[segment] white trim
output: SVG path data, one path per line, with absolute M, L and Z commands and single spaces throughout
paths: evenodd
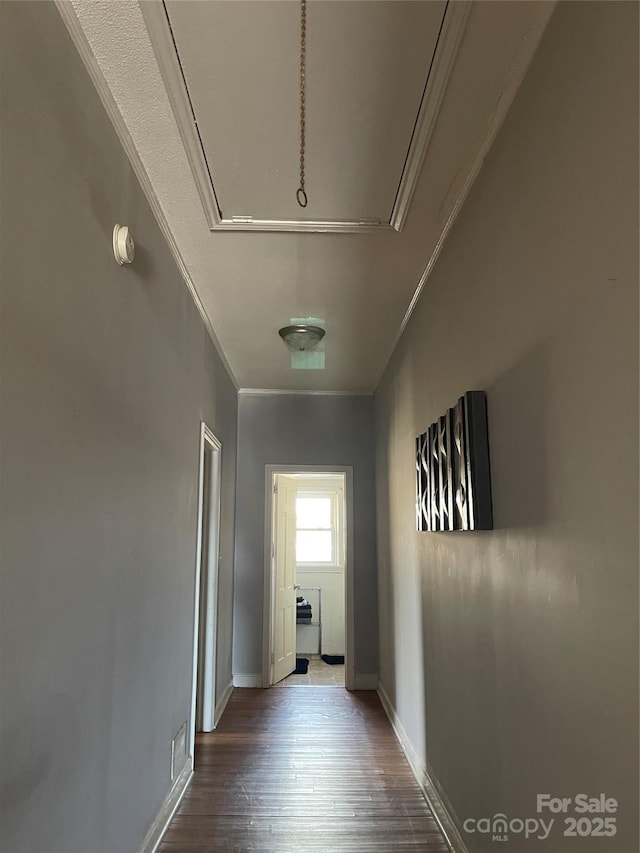
M 150 39 L 177 125 L 209 228 L 212 230 L 220 224 L 220 214 L 215 192 L 210 179 L 208 166 L 198 134 L 182 71 L 177 55 L 165 7 L 163 2 L 141 2 L 139 5 Z
M 239 387 L 238 382 L 217 337 L 210 319 L 196 289 L 186 265 L 126 124 L 89 44 L 85 33 L 75 13 L 72 3 L 67 0 L 54 0 L 56 6 L 96 90 L 119 139 L 173 257 L 212 342 L 235 388 Z M 148 4 L 142 3 L 142 8 Z
M 298 575 L 313 574 L 317 574 L 319 573 L 323 575 L 338 574 L 342 574 L 344 569 L 340 566 L 318 563 L 310 564 L 298 564 L 296 571 Z
M 404 225 L 419 177 L 422 165 L 464 31 L 471 6 L 470 0 L 451 0 L 447 3 L 411 139 L 407 153 L 391 216 L 389 221 L 361 220 L 258 220 L 248 216 L 234 216 L 225 218 L 218 204 L 212 175 L 209 169 L 164 2 L 150 2 L 146 0 L 140 6 L 154 52 L 198 191 L 210 230 L 345 233 L 367 233 L 383 231 L 400 231 Z
M 344 475 L 345 524 L 346 550 L 344 564 L 345 624 L 345 689 L 352 691 L 357 689 L 356 684 L 355 662 L 354 575 L 354 557 L 353 470 L 352 466 L 304 465 L 283 465 L 267 464 L 265 468 L 264 565 L 263 653 L 263 662 L 261 686 L 267 688 L 271 686 L 271 658 L 273 638 L 272 623 L 272 563 L 271 554 L 273 507 L 273 483 L 275 474 L 285 474 L 292 475 L 304 473 L 333 474 Z
M 469 0 L 448 1 L 435 53 L 422 100 L 390 220 L 390 225 L 397 231 L 401 231 L 406 220 L 422 167 L 462 38 L 472 4 Z
M 378 673 L 355 673 L 355 690 L 362 690 L 375 691 L 378 687 Z
M 214 728 L 216 728 L 222 716 L 233 691 L 233 681 L 230 681 L 225 688 L 221 697 L 215 707 L 214 718 Z
M 189 741 L 189 753 L 193 760 L 195 752 L 196 707 L 198 686 L 200 600 L 200 585 L 202 550 L 202 534 L 205 445 L 209 444 L 214 453 L 218 454 L 217 467 L 216 533 L 216 547 L 219 552 L 220 494 L 220 483 L 221 463 L 220 456 L 222 445 L 203 421 L 200 426 L 198 482 L 198 498 L 196 544 L 196 558 L 194 602 L 192 680 Z M 210 665 L 213 680 L 215 673 L 217 620 L 210 621 L 206 613 L 207 621 L 205 632 L 205 656 Z M 215 692 L 215 679 L 208 689 L 205 699 L 205 716 L 208 717 L 207 726 L 213 727 Z M 218 567 L 217 562 L 209 576 L 210 586 L 207 592 L 206 599 L 217 609 L 218 597 L 217 593 Z
M 524 38 L 488 123 L 484 135 L 473 159 L 470 164 L 460 190 L 454 185 L 455 194 L 453 198 L 449 197 L 443 205 L 443 209 L 449 212 L 433 251 L 424 269 L 401 324 L 390 353 L 390 359 L 411 316 L 427 281 L 438 259 L 444 244 L 477 176 L 523 80 L 556 4 L 556 0 L 550 0 L 550 3 L 539 3 L 535 5 L 539 15 Z M 465 174 L 462 168 L 459 174 Z M 381 376 L 385 373 L 386 367 Z
M 214 503 L 209 502 L 210 514 L 210 530 L 215 536 L 215 548 L 211 552 L 211 541 L 209 541 L 209 553 L 207 563 L 208 573 L 205 600 L 206 611 L 202 617 L 205 621 L 204 630 L 204 648 L 200 653 L 202 665 L 200 672 L 203 680 L 202 730 L 206 732 L 211 731 L 215 728 L 215 695 L 217 672 L 217 617 L 219 594 L 220 530 L 221 500 L 221 444 L 208 427 L 202 422 L 202 441 L 210 447 L 211 459 L 211 469 L 210 494 Z
M 344 493 L 345 507 L 344 512 L 345 516 L 346 548 L 344 563 L 345 611 L 345 686 L 348 691 L 357 689 L 357 681 L 355 647 L 355 573 L 354 550 L 355 529 L 354 525 L 353 470 L 350 466 L 345 475 Z
M 309 396 L 336 396 L 341 397 L 364 396 L 370 397 L 375 392 L 369 391 L 341 391 L 319 390 L 302 390 L 280 389 L 269 389 L 239 388 L 238 394 L 244 396 L 298 396 L 302 395 Z
M 406 757 L 415 778 L 435 819 L 439 826 L 451 853 L 469 853 L 468 849 L 464 840 L 458 829 L 453 809 L 429 773 L 425 763 L 416 751 L 395 709 L 382 684 L 378 683 L 377 692 L 384 710 L 390 722 L 397 739 Z
M 150 827 L 139 849 L 139 853 L 155 853 L 160 844 L 177 809 L 193 777 L 193 762 L 190 756 L 185 765 L 165 799 L 156 817 Z
M 234 687 L 241 688 L 258 688 L 262 687 L 262 677 L 260 673 L 252 674 L 238 674 L 234 673 L 232 682 Z
M 389 223 L 371 223 L 351 221 L 322 221 L 254 220 L 248 217 L 246 221 L 241 222 L 236 219 L 223 219 L 211 230 L 230 231 L 292 232 L 337 233 L 370 233 L 382 231 L 390 232 L 394 230 Z

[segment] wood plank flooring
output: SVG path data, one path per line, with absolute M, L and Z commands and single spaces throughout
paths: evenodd
M 197 737 L 195 777 L 159 848 L 159 853 L 327 853 L 337 851 L 344 853 L 448 853 L 448 847 L 420 791 L 375 692 L 350 693 L 339 687 L 300 686 L 295 689 L 235 689 L 217 731 Z

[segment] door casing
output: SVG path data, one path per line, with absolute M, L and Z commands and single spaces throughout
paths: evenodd
M 273 516 L 274 509 L 273 490 L 275 474 L 306 474 L 310 476 L 314 473 L 325 474 L 329 473 L 344 474 L 345 500 L 345 535 L 346 539 L 344 572 L 345 602 L 345 686 L 347 690 L 355 690 L 355 661 L 354 657 L 355 643 L 354 608 L 353 555 L 353 466 L 291 465 L 266 465 L 265 482 L 264 589 L 263 646 L 262 686 L 266 688 L 270 687 L 271 663 L 274 646 L 273 615 L 273 571 L 272 564 Z
M 296 487 L 295 482 L 275 474 L 274 479 L 277 484 L 277 492 L 274 483 L 273 498 L 273 514 L 272 541 L 276 546 L 272 554 L 272 570 L 273 574 L 272 593 L 272 649 L 274 653 L 271 658 L 270 683 L 276 683 L 289 675 L 296 668 L 296 566 L 295 551 Z
M 202 705 L 202 729 L 210 732 L 215 726 L 215 701 L 217 617 L 219 560 L 219 538 L 221 491 L 221 460 L 222 444 L 203 421 L 200 432 L 195 586 L 192 690 L 190 724 L 190 756 L 194 756 L 196 725 L 196 707 L 199 692 Z M 207 520 L 209 525 L 208 560 L 206 576 L 202 576 L 203 550 L 203 524 Z M 211 452 L 211 467 L 209 481 L 205 477 L 205 456 Z M 210 487 L 210 500 L 206 501 L 204 491 L 206 487 Z M 199 685 L 199 673 L 205 673 L 204 683 Z M 203 517 L 207 504 L 209 508 L 209 520 Z M 201 608 L 201 598 L 205 604 Z

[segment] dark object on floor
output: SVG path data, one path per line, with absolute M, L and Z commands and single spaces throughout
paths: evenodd
M 331 665 L 344 664 L 345 660 L 344 655 L 334 655 L 322 654 L 322 660 L 326 663 Z
M 308 672 L 309 660 L 305 658 L 296 658 L 296 668 L 293 674 L 305 674 Z

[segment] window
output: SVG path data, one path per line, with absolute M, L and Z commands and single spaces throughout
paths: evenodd
M 340 561 L 338 542 L 338 509 L 337 492 L 319 494 L 321 493 L 298 492 L 296 499 L 296 563 L 301 564 L 313 564 L 338 565 Z

